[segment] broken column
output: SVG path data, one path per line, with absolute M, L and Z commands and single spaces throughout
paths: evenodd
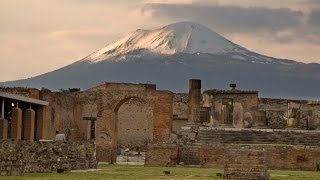
M 193 124 L 200 123 L 200 111 L 201 93 L 201 80 L 197 79 L 190 79 L 189 82 L 189 93 L 188 112 L 188 124 Z
M 35 111 L 31 109 L 27 109 L 24 114 L 24 139 L 27 140 L 33 141 L 34 139 L 35 122 Z
M 18 108 L 13 108 L 12 111 L 11 134 L 11 138 L 15 140 L 21 140 L 22 126 L 22 109 Z
M 46 133 L 47 123 L 46 106 L 39 106 L 37 109 L 37 123 L 36 127 L 37 125 L 36 139 L 38 140 L 42 139 L 46 139 Z

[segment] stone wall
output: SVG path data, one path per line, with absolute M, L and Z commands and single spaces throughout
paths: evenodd
M 153 136 L 153 111 L 149 104 L 141 100 L 142 99 L 132 98 L 127 101 L 121 105 L 118 111 L 118 148 L 124 149 L 129 148 L 132 150 L 140 151 L 144 151 L 147 144 L 152 142 Z
M 33 88 L 16 87 L 14 88 L 4 87 L 0 87 L 0 92 L 4 92 L 13 94 L 18 95 L 19 95 L 32 98 L 36 99 L 40 99 L 40 90 Z
M 227 151 L 225 158 L 224 168 L 223 179 L 250 179 L 269 180 L 268 166 L 268 162 L 267 158 L 266 153 L 264 150 L 260 150 L 238 149 L 233 149 Z
M 221 144 L 201 145 L 200 147 L 198 143 L 198 150 L 197 157 L 199 161 L 199 165 L 202 167 L 211 168 L 223 168 L 228 155 L 227 152 L 232 149 L 245 150 L 264 150 L 268 158 L 268 168 L 276 170 L 303 170 L 320 171 L 320 146 L 287 145 L 260 144 Z M 178 147 L 181 148 L 175 144 L 156 144 L 152 145 L 149 145 L 146 154 L 145 166 L 158 166 L 162 167 L 171 166 L 176 166 L 178 162 L 180 155 L 178 151 Z
M 177 165 L 178 155 L 178 146 L 175 144 L 150 144 L 147 149 L 145 161 L 145 166 L 158 167 L 173 167 Z
M 317 101 L 295 100 L 280 99 L 260 98 L 259 101 L 259 110 L 266 111 L 267 120 L 267 124 L 268 128 L 275 129 L 295 128 L 296 129 L 307 129 L 311 130 L 320 129 L 320 105 Z
M 128 133 L 123 133 L 123 129 L 119 130 L 120 126 L 129 126 L 137 121 L 147 121 L 151 123 L 144 128 L 142 126 L 142 133 L 148 127 L 152 132 L 146 133 L 144 139 L 151 140 L 156 143 L 159 142 L 167 142 L 170 138 L 172 123 L 172 106 L 173 102 L 172 93 L 168 91 L 162 91 L 146 90 L 140 91 L 118 90 L 117 91 L 101 89 L 94 89 L 76 93 L 76 100 L 74 111 L 74 124 L 77 125 L 77 131 L 74 133 L 83 134 L 82 138 L 87 138 L 89 126 L 88 121 L 85 121 L 81 118 L 90 116 L 97 117 L 96 125 L 97 159 L 100 161 L 112 163 L 116 161 L 117 149 L 119 140 L 124 139 L 128 142 L 132 142 L 136 136 L 132 136 Z M 150 112 L 146 114 L 142 112 L 132 114 L 123 110 L 129 107 L 130 103 L 133 99 L 143 102 L 144 106 L 139 108 L 137 107 L 132 111 L 142 111 L 143 109 Z M 123 120 L 131 116 L 142 116 L 148 119 L 136 119 L 129 123 L 128 119 Z M 135 131 L 140 131 L 140 128 L 135 127 Z M 130 129 L 135 126 L 130 127 L 125 129 Z M 121 125 L 118 123 L 127 123 Z M 150 117 L 152 112 L 152 119 Z
M 211 123 L 214 127 L 218 127 L 224 125 L 226 116 L 229 114 L 232 116 L 232 120 L 233 122 L 229 125 L 237 128 L 248 127 L 253 126 L 256 112 L 258 111 L 258 93 L 255 91 L 237 91 L 239 90 L 231 91 L 209 90 L 204 92 L 203 98 L 204 100 L 203 105 L 206 107 L 210 107 L 211 109 L 210 119 Z M 226 112 L 228 108 L 227 109 L 223 103 L 224 99 L 228 99 L 232 100 L 232 109 L 230 112 Z
M 90 90 L 100 90 L 117 91 L 155 91 L 156 89 L 156 85 L 154 84 L 143 84 L 125 83 L 117 83 L 108 82 L 101 84 L 94 87 L 90 88 Z
M 198 133 L 194 140 L 189 138 L 188 141 L 193 141 L 206 144 L 275 144 L 296 145 L 303 145 L 320 146 L 320 131 L 297 130 L 293 130 L 259 129 L 244 129 L 222 128 L 211 128 L 201 127 Z
M 287 120 L 288 120 L 287 116 L 287 112 L 286 111 L 276 110 L 266 110 L 266 126 L 271 129 L 283 129 L 287 128 Z
M 225 160 L 226 152 L 231 149 L 238 149 L 261 150 L 265 150 L 268 158 L 268 166 L 270 169 L 297 170 L 305 170 L 320 171 L 320 155 L 319 157 L 320 150 L 320 146 L 302 146 L 280 145 L 243 145 L 227 144 L 222 145 L 218 145 L 204 146 L 199 149 L 201 167 L 205 167 L 222 168 Z
M 49 107 L 48 105 L 46 113 L 47 119 L 47 137 L 46 139 L 54 140 L 57 131 L 61 134 L 65 134 L 67 139 L 70 140 L 77 140 L 74 133 L 77 131 L 77 127 L 78 125 L 74 123 L 74 110 L 76 102 L 75 101 L 75 93 L 63 92 L 65 93 L 59 92 L 52 92 L 48 90 L 43 90 L 40 94 L 41 99 L 45 101 L 49 102 Z
M 14 164 L 23 164 L 26 172 L 53 172 L 57 170 L 57 169 L 72 170 L 96 168 L 97 164 L 96 158 L 95 145 L 93 142 L 73 142 L 49 141 L 43 142 L 35 141 L 37 142 L 23 141 L 0 141 L 0 159 L 1 163 Z
M 24 174 L 24 170 L 25 166 L 22 162 L 10 161 L 11 162 L 2 161 L 0 164 L 0 176 L 23 176 Z
M 189 95 L 185 93 L 174 93 L 173 96 L 173 114 L 172 131 L 173 133 L 177 133 L 180 131 L 181 127 L 185 125 L 187 123 L 188 119 L 188 105 Z
M 38 90 L 23 88 L 3 88 L 3 91 L 43 100 L 48 101 L 49 105 L 43 116 L 49 117 L 45 125 L 46 133 L 45 139 L 53 140 L 57 132 L 61 133 L 66 135 L 67 140 L 74 141 L 85 141 L 92 138 L 91 130 L 92 126 L 91 122 L 82 118 L 87 117 L 93 117 L 97 119 L 94 123 L 95 131 L 95 137 L 97 144 L 97 156 L 99 161 L 111 162 L 115 162 L 118 149 L 118 145 L 129 144 L 141 147 L 150 142 L 165 142 L 169 141 L 172 129 L 173 93 L 169 91 L 157 91 L 155 85 L 151 84 L 110 83 L 105 83 L 86 91 L 70 92 L 66 91 L 62 92 L 52 92 L 46 89 Z M 127 129 L 132 130 L 132 133 L 126 133 Z M 144 103 L 134 104 L 137 100 Z

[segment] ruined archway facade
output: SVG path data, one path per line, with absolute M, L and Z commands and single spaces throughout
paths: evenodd
M 76 95 L 74 111 L 75 120 L 74 124 L 78 125 L 75 134 L 89 134 L 89 122 L 82 120 L 82 117 L 94 116 L 97 117 L 96 124 L 96 133 L 97 159 L 98 161 L 114 163 L 116 159 L 119 140 L 124 137 L 123 134 L 126 129 L 118 130 L 119 123 L 119 110 L 121 112 L 130 102 L 141 103 L 139 104 L 146 108 L 139 110 L 146 110 L 153 114 L 150 120 L 139 129 L 139 131 L 147 131 L 145 139 L 150 140 L 154 143 L 161 142 L 168 142 L 170 136 L 172 124 L 172 115 L 173 93 L 169 91 L 157 91 L 153 85 L 147 84 L 136 84 L 114 83 L 107 83 L 86 91 L 80 92 Z M 73 137 L 76 139 L 84 138 L 89 139 L 89 137 L 83 136 L 79 137 Z M 121 114 L 120 118 L 125 118 L 126 114 Z M 122 124 L 121 126 L 125 127 L 131 124 Z M 148 118 L 148 113 L 141 115 Z M 129 123 L 124 120 L 120 120 L 123 123 Z M 138 132 L 136 137 L 142 136 Z M 143 120 L 137 123 L 143 123 Z M 134 139 L 130 139 L 131 143 Z M 152 129 L 146 127 L 152 127 Z M 138 128 L 134 129 L 137 131 Z

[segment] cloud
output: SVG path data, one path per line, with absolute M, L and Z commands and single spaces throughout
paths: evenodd
M 320 9 L 318 9 L 313 11 L 309 14 L 309 16 L 308 23 L 314 27 L 320 28 Z
M 250 34 L 259 34 L 261 37 L 270 39 L 279 43 L 290 43 L 293 41 L 308 41 L 312 43 L 320 44 L 320 36 L 316 28 L 320 28 L 320 11 L 316 10 L 312 10 L 308 13 L 303 11 L 294 10 L 287 8 L 277 8 L 255 7 L 230 6 L 224 5 L 205 5 L 197 3 L 192 4 L 147 4 L 142 8 L 141 12 L 149 12 L 152 17 L 162 19 L 172 19 L 176 21 L 183 20 L 195 21 L 207 25 L 218 32 L 225 34 L 237 33 Z
M 320 1 L 304 0 L 281 1 L 280 5 L 271 0 L 261 1 L 249 0 L 237 0 L 223 1 L 219 0 L 211 1 L 202 0 L 196 1 L 190 4 L 160 4 L 162 3 L 145 4 L 141 11 L 156 19 L 162 19 L 174 21 L 186 20 L 191 21 L 195 21 L 205 25 L 216 31 L 234 42 L 259 53 L 275 57 L 283 58 L 294 59 L 306 62 L 320 62 L 320 56 L 318 52 L 320 49 L 320 34 L 319 27 L 320 15 L 314 3 Z M 290 4 L 294 5 L 289 8 L 278 8 L 276 5 L 280 7 L 285 7 Z
M 262 30 L 267 29 L 274 31 L 279 31 L 294 27 L 295 26 L 299 26 L 301 22 L 301 19 L 303 16 L 302 12 L 292 10 L 283 8 L 279 9 L 274 9 L 262 8 L 258 7 L 254 8 L 252 7 L 248 8 L 236 6 L 207 6 L 195 4 L 188 5 L 172 4 L 146 4 L 142 11 L 151 10 L 154 17 L 167 17 L 177 19 L 183 18 L 200 22 L 203 22 L 217 28 L 222 31 L 238 31 L 247 32 L 258 31 Z
M 215 30 L 231 40 L 248 48 L 264 54 L 295 59 L 311 59 L 315 61 L 319 60 L 320 42 L 319 19 L 320 0 L 266 0 L 262 1 L 252 0 L 120 0 L 116 1 L 112 0 L 30 0 L 26 1 L 16 0 L 1 0 L 0 13 L 0 70 L 2 74 L 0 81 L 29 77 L 53 70 L 71 63 L 116 40 L 120 37 L 138 28 L 149 29 L 157 28 L 175 21 L 190 20 L 199 22 Z

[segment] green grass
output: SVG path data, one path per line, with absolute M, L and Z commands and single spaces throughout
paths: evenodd
M 140 180 L 149 179 L 155 180 L 156 179 L 221 179 L 215 175 L 218 173 L 222 173 L 224 171 L 221 169 L 199 168 L 179 167 L 159 167 L 155 168 L 151 167 L 136 166 L 124 165 L 99 165 L 98 171 L 90 172 L 76 172 L 54 173 L 27 173 L 22 177 L 1 177 L 0 175 L 0 180 L 37 180 L 41 179 L 52 180 L 66 179 L 75 180 L 88 180 L 111 179 L 136 179 Z M 301 179 L 310 180 L 316 180 L 320 179 L 320 172 L 296 171 L 270 171 L 271 179 L 278 180 L 286 179 L 291 180 Z M 170 171 L 170 175 L 165 175 L 162 171 Z

